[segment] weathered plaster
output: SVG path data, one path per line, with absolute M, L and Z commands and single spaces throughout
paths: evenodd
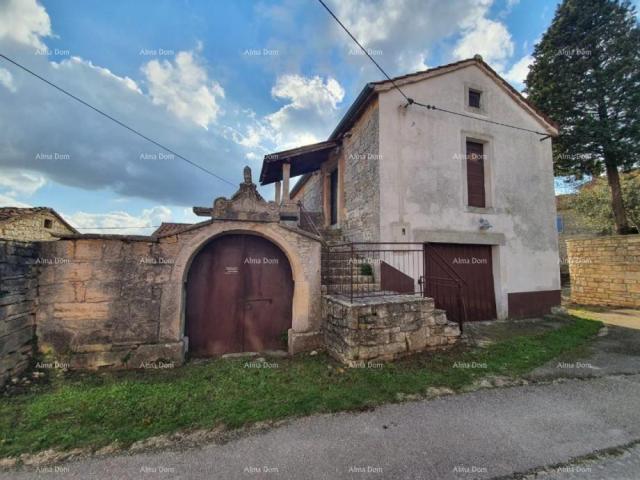
M 507 316 L 507 293 L 560 289 L 552 159 L 550 138 L 541 142 L 537 135 L 414 106 L 405 108 L 406 103 L 394 89 L 379 93 L 380 146 L 380 238 L 398 241 L 473 243 L 493 245 L 494 279 L 498 317 Z M 485 97 L 484 114 L 479 117 L 541 131 L 541 125 L 475 65 L 403 87 L 408 96 L 453 111 L 465 111 L 465 86 L 471 85 L 482 90 Z M 465 143 L 467 138 L 485 143 L 487 162 L 485 174 L 488 207 L 483 209 L 469 208 L 466 204 L 466 180 Z M 489 222 L 493 227 L 485 231 L 478 229 L 481 217 Z

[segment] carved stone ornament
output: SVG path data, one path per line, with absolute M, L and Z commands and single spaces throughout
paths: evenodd
M 240 184 L 239 189 L 230 199 L 223 197 L 215 198 L 211 215 L 214 219 L 239 220 L 272 221 L 277 222 L 280 218 L 280 212 L 277 204 L 273 201 L 267 202 L 259 193 L 256 186 L 252 181 L 251 168 L 247 166 L 243 170 L 244 178 L 244 182 Z

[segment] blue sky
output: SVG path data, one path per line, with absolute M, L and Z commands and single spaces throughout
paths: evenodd
M 365 83 L 382 77 L 364 56 L 353 54 L 354 46 L 315 0 L 253 1 L 200 1 L 0 0 L 0 51 L 176 151 L 235 183 L 240 183 L 243 165 L 251 165 L 256 178 L 265 153 L 325 139 Z M 149 226 L 164 221 L 194 221 L 191 206 L 210 205 L 215 197 L 232 194 L 235 189 L 174 158 L 160 158 L 160 150 L 3 61 L 0 66 L 0 205 L 50 205 L 79 227 Z M 479 54 L 520 90 L 533 47 L 550 23 L 557 3 L 550 0 L 357 0 L 327 3 L 391 74 L 401 74 Z M 149 233 L 151 229 L 127 229 L 131 233 Z

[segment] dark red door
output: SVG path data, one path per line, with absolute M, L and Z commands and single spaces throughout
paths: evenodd
M 466 141 L 467 159 L 467 181 L 468 203 L 469 206 L 484 208 L 486 206 L 485 193 L 484 162 L 484 145 L 476 142 Z
M 466 310 L 466 321 L 475 321 L 496 319 L 496 311 L 492 264 L 491 246 L 482 245 L 448 244 L 430 244 L 425 245 L 425 296 L 434 298 L 436 308 L 446 310 L 448 319 L 457 322 L 463 320 Z
M 210 356 L 233 352 L 281 349 L 285 347 L 286 332 L 291 327 L 292 311 L 293 283 L 289 262 L 283 252 L 271 242 L 259 236 L 234 234 L 220 237 L 207 244 L 194 258 L 187 278 L 186 319 L 186 333 L 189 338 L 190 352 L 196 356 Z
M 337 224 L 338 220 L 338 170 L 336 169 L 331 172 L 330 177 L 330 224 L 333 225 Z

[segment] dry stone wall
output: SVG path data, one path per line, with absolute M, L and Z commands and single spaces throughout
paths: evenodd
M 38 254 L 38 245 L 34 243 L 0 240 L 0 387 L 4 384 L 7 380 L 21 373 L 30 363 L 34 349 L 34 338 L 37 284 L 37 265 L 35 261 Z
M 460 335 L 460 329 L 456 323 L 448 321 L 444 311 L 435 309 L 433 299 L 414 296 L 392 296 L 380 298 L 360 299 L 352 303 L 337 296 L 325 295 L 323 299 L 323 316 L 325 323 L 325 342 L 328 353 L 338 360 L 350 366 L 359 366 L 363 363 L 374 361 L 389 361 L 413 353 L 450 346 L 456 342 Z
M 567 240 L 567 249 L 571 280 L 571 300 L 576 303 L 590 305 L 607 305 L 640 308 L 640 235 L 628 235 L 626 236 L 609 236 L 586 239 L 577 239 Z

